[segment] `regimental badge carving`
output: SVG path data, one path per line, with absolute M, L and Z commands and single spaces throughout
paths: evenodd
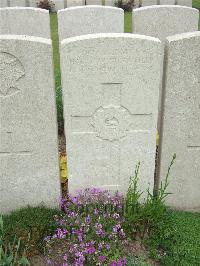
M 97 137 L 102 138 L 100 139 L 112 141 L 118 140 L 126 136 L 131 124 L 131 115 L 127 109 L 123 107 L 119 106 L 109 106 L 105 107 L 99 107 L 94 114 L 92 118 L 91 123 L 95 129 Z
M 18 87 L 17 81 L 25 75 L 25 71 L 23 66 L 19 59 L 15 57 L 15 56 L 5 52 L 0 52 L 0 97 L 4 97 L 12 95 L 16 93 L 21 90 Z

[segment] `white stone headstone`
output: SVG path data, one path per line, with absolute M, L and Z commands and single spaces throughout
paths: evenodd
M 10 0 L 10 7 L 26 7 L 26 0 Z
M 146 6 L 157 5 L 157 0 L 142 0 L 142 6 Z
M 37 7 L 37 3 L 39 3 L 39 1 L 37 0 L 29 0 L 29 7 L 35 7 L 36 8 Z
M 5 34 L 24 35 L 35 36 L 39 37 L 50 38 L 50 28 L 49 13 L 47 10 L 36 8 L 27 7 L 25 8 L 21 7 L 18 7 L 14 8 L 4 8 L 0 9 L 0 34 Z
M 84 5 L 84 0 L 67 0 L 67 7 L 81 6 Z
M 133 10 L 133 32 L 135 33 L 142 34 L 159 38 L 159 39 L 163 40 L 167 37 L 172 35 L 181 33 L 194 31 L 198 30 L 199 13 L 197 9 L 180 6 L 170 6 L 164 5 L 166 6 L 153 6 L 136 9 Z
M 200 52 L 200 32 L 193 32 L 172 36 L 167 38 L 166 48 L 168 57 L 166 62 L 165 83 L 165 95 L 163 121 L 162 137 L 161 164 L 161 177 L 162 181 L 166 175 L 169 164 L 173 154 L 176 153 L 177 158 L 170 173 L 169 185 L 168 192 L 174 193 L 166 198 L 167 204 L 178 209 L 200 211 L 200 180 L 199 176 L 200 170 L 200 107 Z
M 192 7 L 192 0 L 177 0 L 177 5 L 185 6 Z
M 0 8 L 7 7 L 8 5 L 8 4 L 7 0 L 0 0 Z
M 102 0 L 86 0 L 86 5 L 102 5 Z
M 156 137 L 157 109 L 160 76 L 161 44 L 159 40 L 151 37 L 129 34 L 116 34 L 97 34 L 70 38 L 62 41 L 61 48 L 62 88 L 63 88 L 65 129 L 67 140 L 68 165 L 69 173 L 69 191 L 73 192 L 78 189 L 95 186 L 111 190 L 127 191 L 130 176 L 134 174 L 136 164 L 141 161 L 140 178 L 139 182 L 141 190 L 146 190 L 149 186 L 152 191 L 154 180 Z
M 105 0 L 105 6 L 113 6 L 114 8 L 116 1 L 117 0 Z
M 51 11 L 56 12 L 59 10 L 64 9 L 64 0 L 54 0 L 52 1 L 53 5 L 53 10 Z
M 175 5 L 175 0 L 160 0 L 160 5 Z
M 114 7 L 96 6 L 85 6 L 81 7 L 68 8 L 60 11 L 58 11 L 58 26 L 59 36 L 60 40 L 70 37 L 88 34 L 97 33 L 122 33 L 124 30 L 124 12 L 122 9 Z
M 198 30 L 199 11 L 196 9 L 180 6 L 161 5 L 159 6 L 154 6 L 141 8 L 133 10 L 133 32 L 135 33 L 142 34 L 158 38 L 163 41 L 163 54 L 164 52 L 164 42 L 165 38 L 172 35 L 181 33 L 194 31 Z M 162 95 L 162 80 L 161 82 L 160 89 L 159 112 L 158 131 L 160 131 L 160 115 Z
M 0 35 L 0 42 L 0 135 L 0 213 L 6 213 L 16 209 L 24 207 L 28 205 L 35 206 L 42 204 L 50 207 L 54 207 L 58 206 L 60 194 L 58 154 L 57 129 L 57 124 L 53 73 L 52 58 L 52 48 L 50 40 L 41 38 L 27 36 L 5 35 Z

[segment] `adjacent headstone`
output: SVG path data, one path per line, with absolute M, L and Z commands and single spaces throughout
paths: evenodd
M 157 0 L 142 0 L 142 6 L 146 6 L 157 5 Z
M 175 0 L 160 0 L 160 5 L 175 5 Z
M 52 11 L 55 12 L 57 12 L 59 10 L 64 9 L 64 0 L 53 0 L 52 3 L 53 3 L 53 7 Z
M 37 3 L 39 3 L 39 0 L 29 0 L 29 7 L 37 7 Z
M 10 0 L 10 7 L 26 7 L 26 0 Z
M 93 34 L 95 35 L 80 36 L 63 40 L 61 44 L 61 55 L 62 83 L 64 102 L 64 114 L 67 143 L 69 178 L 69 191 L 73 192 L 78 189 L 89 187 L 98 187 L 111 190 L 127 191 L 130 176 L 134 174 L 136 163 L 141 162 L 139 185 L 141 189 L 146 191 L 149 186 L 152 191 L 154 180 L 157 111 L 160 74 L 161 50 L 161 44 L 159 40 L 151 37 L 129 34 Z
M 105 6 L 113 6 L 114 8 L 116 1 L 117 0 L 105 0 Z
M 17 7 L 15 8 L 4 8 L 0 9 L 0 34 L 5 34 L 24 35 L 35 36 L 39 37 L 50 38 L 50 28 L 49 13 L 47 10 L 36 8 L 31 8 L 27 7 L 25 8 L 21 7 Z
M 81 6 L 84 5 L 84 0 L 67 0 L 67 7 Z
M 8 4 L 7 0 L 0 0 L 0 8 L 7 7 L 8 5 Z
M 86 5 L 102 5 L 102 0 L 86 0 Z
M 52 58 L 52 48 L 50 40 L 36 37 L 9 35 L 0 35 L 0 42 L 0 127 L 0 213 L 6 213 L 19 208 L 27 206 L 36 206 L 42 204 L 50 207 L 54 207 L 58 206 L 60 194 L 58 154 L 56 113 Z
M 133 32 L 150 36 L 156 37 L 163 40 L 167 37 L 175 34 L 194 31 L 198 30 L 199 13 L 197 9 L 180 6 L 151 6 L 149 7 L 141 8 L 133 10 Z
M 185 6 L 192 7 L 192 0 L 177 0 L 177 5 Z
M 180 6 L 161 5 L 159 6 L 154 6 L 141 8 L 133 10 L 133 32 L 136 33 L 156 37 L 163 41 L 163 54 L 164 52 L 164 42 L 165 38 L 172 35 L 181 33 L 194 31 L 198 30 L 199 11 L 196 9 Z M 162 81 L 161 79 L 160 92 L 159 109 L 158 132 L 160 132 L 160 115 L 162 95 Z
M 168 37 L 166 47 L 167 51 L 167 55 L 165 79 L 165 91 L 163 121 L 161 159 L 161 168 L 160 177 L 164 180 L 173 154 L 176 153 L 177 158 L 171 170 L 168 191 L 173 194 L 167 197 L 167 204 L 173 207 L 184 210 L 195 211 L 200 211 L 200 180 L 199 176 L 200 170 L 200 162 L 199 158 L 200 152 L 200 92 L 200 41 L 200 32 L 194 32 Z
M 114 7 L 96 6 L 86 6 L 80 7 L 69 8 L 59 11 L 58 12 L 58 26 L 59 36 L 60 40 L 70 37 L 82 35 L 86 34 L 99 33 L 122 33 L 124 30 L 124 12 L 122 9 Z

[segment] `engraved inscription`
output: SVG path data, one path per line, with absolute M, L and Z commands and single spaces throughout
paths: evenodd
M 0 97 L 4 97 L 12 95 L 18 92 L 20 89 L 18 88 L 17 81 L 25 75 L 25 71 L 23 66 L 19 59 L 15 57 L 15 56 L 5 52 L 1 52 L 0 55 L 0 81 L 1 79 L 0 86 Z

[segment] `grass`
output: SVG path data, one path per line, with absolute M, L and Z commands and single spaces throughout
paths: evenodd
M 176 265 L 186 266 L 193 265 L 200 265 L 200 214 L 174 211 L 169 210 L 163 218 L 155 226 L 153 233 L 146 243 L 150 251 L 150 257 L 159 261 L 161 265 L 167 265 L 165 266 Z M 5 229 L 8 239 L 13 239 L 15 235 L 22 238 L 23 242 L 26 244 L 29 232 L 31 236 L 30 241 L 31 246 L 28 252 L 28 256 L 38 255 L 42 251 L 43 245 L 43 238 L 55 230 L 55 227 L 52 222 L 53 215 L 61 213 L 59 210 L 53 210 L 42 207 L 32 208 L 29 207 L 12 213 L 8 216 L 4 216 Z M 141 263 L 139 264 L 129 264 L 132 265 L 146 265 Z M 129 259 L 132 261 L 134 257 Z
M 167 214 L 165 219 L 161 220 L 159 224 L 148 242 L 148 246 L 150 247 L 152 257 L 159 259 L 162 265 L 179 265 L 183 266 L 196 265 L 200 265 L 200 214 L 196 213 L 192 213 L 173 211 L 169 210 Z
M 42 242 L 44 237 L 48 234 L 49 230 L 52 230 L 51 223 L 50 225 L 53 215 L 58 214 L 60 211 L 56 209 L 49 209 L 42 207 L 30 207 L 19 210 L 13 212 L 9 215 L 3 215 L 5 233 L 7 240 L 12 241 L 15 236 L 22 239 L 22 242 L 27 244 L 29 242 L 30 246 L 28 251 L 28 255 L 31 256 L 39 254 L 42 250 Z M 30 242 L 28 239 L 30 233 Z

